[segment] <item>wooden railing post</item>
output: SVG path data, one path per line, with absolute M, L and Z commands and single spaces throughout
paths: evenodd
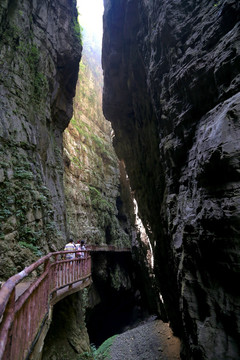
M 3 315 L 1 320 L 0 335 L 0 359 L 3 359 L 3 354 L 5 359 L 11 359 L 11 352 L 12 338 L 12 323 L 15 311 L 15 287 L 12 291 L 6 307 Z M 10 330 L 9 332 L 9 328 L 10 326 Z
M 44 265 L 44 272 L 49 270 L 50 266 L 50 258 L 49 258 L 45 260 Z
M 57 262 L 58 254 L 54 254 L 54 262 L 51 273 L 52 279 L 52 284 L 53 284 L 52 288 L 55 289 L 52 293 L 52 298 L 54 298 L 56 296 L 57 290 L 56 291 L 57 285 L 58 274 L 57 267 Z
M 50 259 L 49 257 L 44 263 L 44 273 L 47 273 L 46 287 L 45 288 L 47 292 L 47 297 L 49 301 L 49 297 L 51 285 L 51 280 L 52 282 L 51 276 Z

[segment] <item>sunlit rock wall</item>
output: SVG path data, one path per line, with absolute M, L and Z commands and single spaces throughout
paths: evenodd
M 67 213 L 68 233 L 75 241 L 83 239 L 89 244 L 109 244 L 121 247 L 131 247 L 132 238 L 134 230 L 135 220 L 131 191 L 122 164 L 120 172 L 120 165 L 112 145 L 113 132 L 110 124 L 104 117 L 102 111 L 102 72 L 100 58 L 100 44 L 95 44 L 86 38 L 83 43 L 84 51 L 80 66 L 79 76 L 74 103 L 74 112 L 72 120 L 64 133 L 64 163 L 65 167 L 64 180 Z
M 18 1 L 2 0 L 0 4 L 0 197 L 1 201 L 0 210 L 1 227 L 0 232 L 0 277 L 5 278 L 19 271 L 38 256 L 52 250 L 57 250 L 65 244 L 66 221 L 63 188 L 62 133 L 66 127 L 72 115 L 72 101 L 75 91 L 81 51 L 79 27 L 77 23 L 77 13 L 75 1 L 59 0 L 61 1 L 49 0 L 43 2 L 26 0 Z
M 119 159 L 124 159 L 132 188 L 138 201 L 141 216 L 152 242 L 155 261 L 155 273 L 171 325 L 182 338 L 184 346 L 182 356 L 187 359 L 239 359 L 240 316 L 239 309 L 240 296 L 238 287 L 240 258 L 239 233 L 240 216 L 239 187 L 240 134 L 239 125 L 240 112 L 239 99 L 240 43 L 239 2 L 233 0 L 219 1 L 189 1 L 105 0 L 103 55 L 104 81 L 103 107 L 106 118 L 111 120 L 116 136 L 114 142 Z

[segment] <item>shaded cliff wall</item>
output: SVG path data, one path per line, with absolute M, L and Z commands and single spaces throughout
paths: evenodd
M 38 256 L 51 250 L 58 250 L 65 242 L 66 223 L 63 187 L 62 140 L 62 132 L 66 127 L 72 115 L 72 100 L 74 95 L 78 72 L 81 49 L 79 27 L 77 21 L 76 1 L 61 0 L 46 1 L 42 2 L 26 0 L 17 1 L 3 0 L 0 5 L 0 190 L 1 205 L 0 212 L 1 227 L 0 232 L 0 247 L 1 255 L 0 278 L 6 278 L 19 271 Z
M 132 188 L 137 199 L 142 220 L 149 234 L 153 247 L 156 277 L 172 327 L 182 337 L 184 346 L 183 355 L 188 359 L 239 359 L 240 316 L 239 311 L 240 295 L 235 283 L 239 281 L 240 250 L 239 245 L 239 166 L 240 142 L 239 122 L 240 112 L 239 73 L 240 67 L 239 40 L 239 3 L 233 0 L 219 1 L 167 1 L 105 0 L 103 52 L 104 86 L 103 105 L 105 115 L 112 123 L 115 134 L 114 145 L 120 159 L 124 159 Z
M 92 272 L 93 284 L 89 292 L 89 301 L 86 316 L 86 322 L 91 342 L 98 346 L 108 338 L 122 331 L 127 326 L 131 325 L 144 317 L 142 293 L 136 283 L 136 274 L 133 261 L 130 253 L 92 253 Z
M 90 354 L 90 345 L 84 321 L 85 316 L 86 298 L 86 294 L 85 290 L 67 297 L 55 305 L 53 311 L 53 320 L 50 328 L 44 343 L 44 346 L 42 354 L 42 360 L 54 359 L 63 360 L 76 360 L 80 358 L 80 354 L 85 353 Z

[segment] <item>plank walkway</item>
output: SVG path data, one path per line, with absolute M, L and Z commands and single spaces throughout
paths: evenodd
M 0 360 L 20 360 L 29 359 L 33 346 L 36 342 L 47 318 L 50 310 L 56 303 L 65 297 L 83 289 L 91 284 L 91 259 L 90 252 L 132 252 L 129 248 L 120 249 L 110 245 L 110 246 L 102 245 L 104 246 L 90 246 L 85 252 L 85 258 L 65 259 L 65 254 L 74 252 L 61 251 L 47 255 L 6 281 L 0 290 Z M 33 271 L 39 273 L 38 277 L 30 281 L 26 281 Z

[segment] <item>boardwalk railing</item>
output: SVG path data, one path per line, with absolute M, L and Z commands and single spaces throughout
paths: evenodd
M 51 253 L 42 258 L 19 273 L 7 280 L 0 291 L 0 360 L 20 360 L 27 359 L 30 351 L 48 315 L 50 307 L 65 296 L 80 289 L 80 283 L 82 288 L 88 285 L 91 274 L 91 259 L 89 251 L 85 251 L 85 255 L 83 259 L 79 258 L 64 260 L 65 254 L 73 252 L 60 251 L 62 252 Z M 33 273 L 39 273 L 37 279 L 34 275 L 34 281 L 30 282 L 26 290 L 17 298 L 16 293 L 17 285 Z

